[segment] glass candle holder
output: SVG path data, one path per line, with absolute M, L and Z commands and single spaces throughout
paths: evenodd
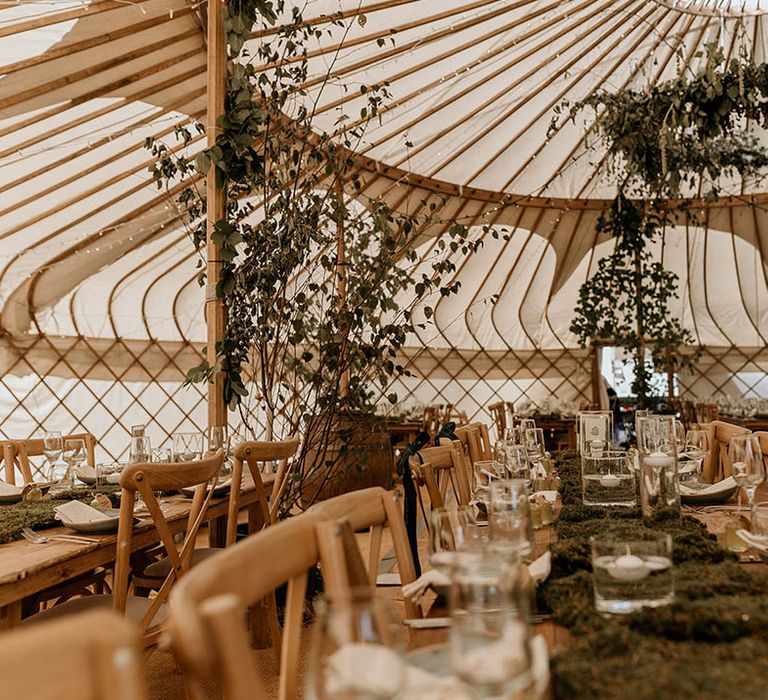
M 640 497 L 644 524 L 652 526 L 666 521 L 679 522 L 681 517 L 681 510 L 675 425 L 675 419 L 670 416 L 654 416 L 638 418 L 637 436 L 639 461 Z
M 581 461 L 582 469 L 582 492 L 584 505 L 609 506 L 632 506 L 636 505 L 635 478 L 633 469 L 627 451 L 605 451 L 601 453 L 582 455 Z
M 670 604 L 674 599 L 674 585 L 672 561 L 672 540 L 670 535 L 659 532 L 650 534 L 646 539 L 626 541 L 609 537 L 596 536 L 590 537 L 595 604 L 599 612 L 613 614 L 627 614 L 644 607 L 656 607 Z

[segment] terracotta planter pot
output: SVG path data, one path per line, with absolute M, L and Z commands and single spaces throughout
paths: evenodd
M 373 415 L 362 415 L 340 419 L 336 436 L 322 456 L 317 449 L 309 447 L 305 461 L 305 474 L 311 470 L 311 475 L 305 477 L 300 502 L 303 507 L 307 507 L 313 503 L 352 491 L 376 486 L 391 489 L 393 473 L 393 461 L 390 439 L 385 420 Z M 347 452 L 342 454 L 344 442 L 339 433 L 347 435 Z M 333 462 L 332 466 L 327 466 L 326 462 Z

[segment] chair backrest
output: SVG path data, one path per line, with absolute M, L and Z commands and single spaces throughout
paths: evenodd
M 204 697 L 203 685 L 211 680 L 218 681 L 227 700 L 267 700 L 262 681 L 255 667 L 243 618 L 243 611 L 273 592 L 278 586 L 288 583 L 281 651 L 279 700 L 292 700 L 297 696 L 298 672 L 308 571 L 322 560 L 329 562 L 327 568 L 334 576 L 323 577 L 327 590 L 332 590 L 340 575 L 338 544 L 348 539 L 347 528 L 339 528 L 336 522 L 326 521 L 314 514 L 306 512 L 274 525 L 228 548 L 214 559 L 201 562 L 175 586 L 170 598 L 168 626 L 174 651 L 184 674 L 188 697 L 193 700 Z M 357 562 L 353 566 L 358 572 L 363 562 Z
M 140 622 L 141 633 L 147 632 L 159 608 L 166 600 L 171 587 L 177 579 L 189 570 L 197 534 L 213 492 L 212 488 L 206 488 L 221 470 L 225 454 L 223 448 L 199 461 L 173 463 L 142 463 L 127 465 L 120 474 L 120 484 L 122 488 L 113 587 L 114 608 L 121 613 L 125 611 L 129 582 L 131 544 L 136 493 L 140 493 L 156 528 L 171 564 L 169 572 Z M 195 487 L 184 539 L 180 546 L 176 543 L 168 522 L 156 497 L 155 492 L 180 489 Z
M 454 432 L 465 447 L 471 463 L 484 460 L 490 460 L 493 456 L 488 427 L 484 424 L 480 422 L 475 422 L 467 425 L 457 427 Z
M 275 522 L 281 499 L 287 479 L 288 461 L 298 451 L 299 441 L 296 437 L 283 441 L 244 441 L 235 446 L 232 475 L 232 484 L 240 484 L 243 472 L 243 463 L 247 464 L 257 493 L 263 525 L 268 525 Z M 232 488 L 230 494 L 226 542 L 228 546 L 235 543 L 236 536 L 237 518 L 239 510 L 240 489 Z M 262 479 L 261 464 L 277 462 L 278 466 L 270 498 L 268 502 Z
M 470 467 L 458 443 L 452 444 L 420 449 L 421 464 L 414 456 L 410 461 L 411 470 L 417 483 L 425 485 L 433 508 L 444 508 L 449 484 L 459 505 L 468 505 L 471 496 L 470 481 Z
M 497 439 L 502 439 L 504 435 L 504 431 L 508 426 L 508 421 L 514 414 L 514 404 L 511 402 L 500 401 L 489 405 L 488 408 L 493 419 L 496 431 Z
M 434 404 L 425 407 L 422 419 L 422 430 L 426 432 L 433 437 L 437 434 L 442 426 L 450 420 L 453 408 L 453 404 Z
M 143 679 L 143 658 L 136 628 L 110 610 L 97 610 L 7 631 L 0 635 L 0 674 L 3 698 L 24 698 L 28 700 L 57 700 L 71 698 L 82 700 L 143 700 L 147 697 Z
M 44 455 L 44 438 L 32 438 L 21 440 L 10 440 L 0 441 L 0 446 L 5 467 L 5 482 L 15 485 L 15 471 L 19 471 L 25 484 L 35 481 L 34 477 L 35 471 L 41 477 L 40 470 L 30 461 L 30 457 L 38 457 Z M 95 467 L 95 438 L 89 433 L 77 433 L 62 436 L 62 444 L 68 439 L 83 439 L 86 447 L 86 462 L 90 467 Z
M 391 493 L 380 487 L 373 487 L 344 494 L 317 504 L 306 511 L 326 521 L 347 521 L 353 530 L 370 529 L 369 557 L 367 571 L 369 579 L 375 583 L 381 556 L 382 535 L 384 526 L 388 524 L 402 585 L 413 582 L 416 578 L 416 572 L 403 518 Z M 405 599 L 406 616 L 414 618 L 422 616 L 421 608 L 410 600 Z
M 754 435 L 758 438 L 763 459 L 768 468 L 768 431 L 755 431 Z
M 702 481 L 709 483 L 715 483 L 731 475 L 731 466 L 728 451 L 729 442 L 732 437 L 739 435 L 745 435 L 751 432 L 746 428 L 722 421 L 715 420 L 709 423 L 696 424 L 695 427 L 707 431 L 710 448 L 709 455 L 702 461 Z

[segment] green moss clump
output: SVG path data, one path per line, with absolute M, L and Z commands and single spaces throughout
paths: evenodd
M 48 496 L 39 501 L 25 501 L 0 507 L 0 544 L 22 539 L 21 532 L 23 528 L 30 528 L 36 530 L 59 526 L 60 522 L 55 517 L 54 509 L 58 506 L 71 500 L 78 500 L 89 503 L 97 493 L 103 493 L 109 496 L 113 506 L 119 507 L 119 487 L 107 486 L 98 488 L 78 489 L 57 493 L 54 499 Z
M 538 591 L 539 601 L 553 612 L 557 621 L 573 633 L 572 643 L 551 660 L 555 700 L 658 700 L 662 698 L 716 700 L 768 697 L 764 679 L 768 677 L 768 579 L 762 571 L 750 571 L 738 564 L 735 556 L 723 549 L 699 521 L 686 517 L 658 524 L 673 540 L 675 603 L 666 607 L 644 609 L 627 616 L 602 616 L 595 611 L 591 569 L 590 536 L 600 534 L 627 540 L 647 538 L 654 530 L 643 526 L 639 509 L 586 507 L 581 503 L 580 464 L 576 456 L 565 458 L 560 454 L 556 464 L 563 483 L 563 507 L 555 527 L 557 541 L 552 547 L 552 575 Z

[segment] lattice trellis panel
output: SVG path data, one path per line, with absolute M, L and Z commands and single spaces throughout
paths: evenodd
M 19 345 L 6 338 L 0 346 L 0 438 L 17 439 L 40 435 L 47 430 L 59 430 L 63 433 L 90 431 L 98 441 L 97 460 L 126 460 L 131 426 L 145 423 L 154 447 L 170 447 L 170 434 L 176 432 L 206 431 L 207 411 L 205 386 L 184 386 L 183 370 L 198 363 L 201 357 L 199 349 L 189 343 L 170 348 L 152 342 L 139 343 L 116 340 L 107 341 L 82 338 L 41 338 Z M 239 416 L 232 415 L 232 430 L 239 430 Z M 259 426 L 256 415 L 251 422 Z
M 701 400 L 726 396 L 732 398 L 768 398 L 768 351 L 767 347 L 749 348 L 705 348 L 701 358 L 692 370 L 684 370 L 678 373 L 680 397 Z

